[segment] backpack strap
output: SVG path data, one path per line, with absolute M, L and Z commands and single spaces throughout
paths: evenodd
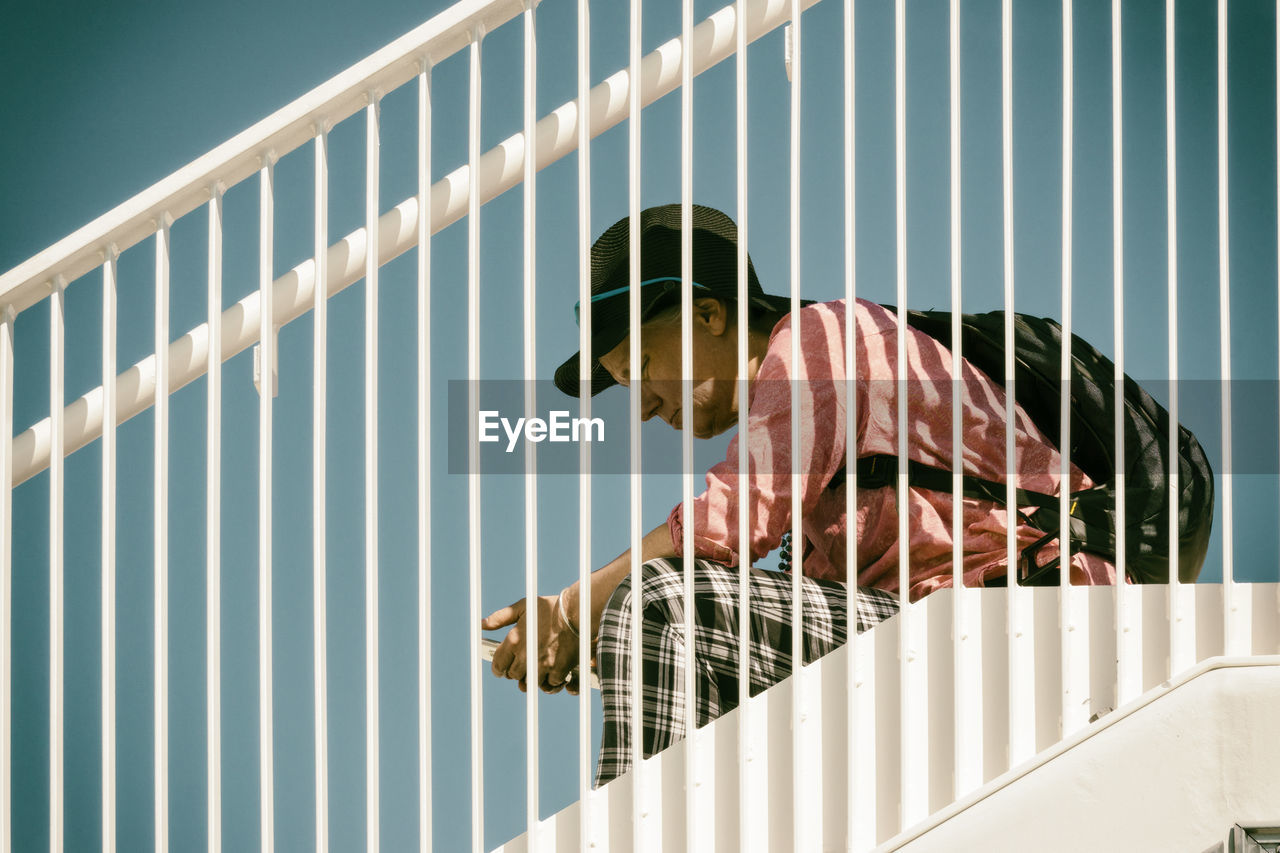
M 1021 551 L 1019 565 L 1021 585 L 1051 585 L 1059 582 L 1059 557 L 1039 566 L 1036 559 L 1040 547 L 1060 537 L 1060 497 L 1017 488 L 1015 494 L 1018 507 L 1035 507 L 1033 519 L 1018 508 L 1017 513 L 1022 522 L 1045 532 L 1044 536 Z M 1106 516 L 1110 506 L 1111 489 L 1104 485 L 1072 494 L 1069 535 L 1076 548 L 1101 554 L 1114 560 L 1115 542 L 1113 520 Z M 856 471 L 860 488 L 872 489 L 898 486 L 899 458 L 893 455 L 879 454 L 858 458 Z M 908 460 L 908 481 L 911 486 L 953 494 L 953 472 L 914 460 Z M 964 496 L 1006 506 L 1007 485 L 972 475 L 963 475 L 961 483 Z M 847 469 L 842 466 L 827 485 L 835 489 L 846 481 Z
M 899 474 L 899 457 L 886 454 L 858 457 L 856 469 L 859 487 L 871 489 L 897 485 Z M 908 481 L 912 486 L 949 493 L 953 492 L 953 472 L 914 460 L 908 460 Z M 972 475 L 963 475 L 962 480 L 962 494 L 967 497 L 990 501 L 1003 506 L 1006 502 L 1007 485 Z M 1017 488 L 1015 495 L 1019 506 L 1050 507 L 1057 508 L 1059 497 Z M 846 481 L 847 469 L 843 467 L 833 477 L 827 488 L 836 488 Z

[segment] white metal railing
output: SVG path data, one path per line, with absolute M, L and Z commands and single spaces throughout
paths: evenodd
M 49 847 L 62 850 L 64 791 L 65 456 L 101 438 L 101 828 L 104 849 L 115 850 L 120 799 L 133 794 L 116 790 L 118 424 L 153 409 L 153 833 L 157 850 L 168 849 L 170 814 L 170 396 L 203 375 L 206 379 L 205 680 L 208 848 L 221 850 L 226 821 L 251 817 L 223 813 L 223 362 L 256 344 L 259 348 L 257 591 L 258 643 L 258 818 L 262 850 L 274 849 L 276 779 L 273 573 L 282 531 L 274 513 L 274 399 L 279 328 L 309 312 L 313 318 L 311 508 L 315 847 L 327 850 L 334 814 L 329 802 L 328 418 L 329 299 L 363 278 L 364 845 L 380 849 L 383 797 L 381 743 L 417 736 L 417 845 L 487 840 L 481 612 L 484 506 L 478 444 L 467 457 L 469 832 L 432 812 L 443 771 L 432 748 L 432 235 L 466 217 L 466 378 L 486 376 L 481 362 L 482 205 L 522 184 L 522 377 L 537 379 L 539 297 L 536 171 L 577 150 L 579 349 L 590 353 L 591 139 L 628 120 L 626 200 L 637 241 L 644 108 L 679 87 L 679 198 L 687 224 L 695 194 L 694 77 L 734 54 L 735 172 L 741 289 L 745 291 L 748 228 L 748 44 L 789 21 L 788 260 L 794 309 L 813 253 L 805 251 L 802 12 L 818 0 L 736 0 L 695 27 L 691 1 L 681 4 L 680 37 L 642 54 L 640 0 L 631 0 L 627 68 L 592 87 L 587 0 L 577 0 L 577 98 L 538 120 L 535 8 L 519 0 L 466 0 L 0 278 L 0 850 L 10 850 L 13 828 L 13 576 L 27 555 L 14 552 L 13 494 L 48 468 L 49 704 Z M 899 474 L 901 613 L 893 627 L 850 638 L 844 671 L 847 839 L 866 850 L 1044 749 L 1045 726 L 1054 727 L 1059 741 L 1088 726 L 1114 652 L 1113 708 L 1133 701 L 1167 673 L 1151 656 L 1166 651 L 1170 679 L 1207 656 L 1269 653 L 1272 590 L 1237 581 L 1233 515 L 1227 0 L 1219 0 L 1216 44 L 1223 592 L 1219 606 L 1210 593 L 1177 580 L 1176 561 L 1167 601 L 1168 624 L 1146 633 L 1156 591 L 1119 584 L 1103 606 L 1099 592 L 1072 587 L 1065 579 L 1052 604 L 1059 625 L 1046 626 L 1045 597 L 1014 584 L 1007 592 L 1007 609 L 961 584 L 961 512 L 953 511 L 956 558 L 949 612 L 909 602 L 906 468 Z M 741 662 L 736 754 L 726 758 L 710 727 L 692 730 L 684 746 L 683 804 L 670 803 L 674 782 L 643 758 L 637 738 L 627 809 L 611 809 L 609 793 L 590 791 L 592 697 L 578 701 L 578 840 L 653 850 L 673 840 L 663 812 L 685 814 L 678 842 L 698 850 L 723 842 L 724 805 L 715 783 L 728 761 L 738 782 L 734 823 L 742 847 L 764 847 L 788 824 L 795 849 L 817 849 L 824 837 L 821 757 L 827 684 L 811 666 L 791 678 L 788 710 L 748 695 L 747 660 Z M 415 397 L 416 691 L 415 732 L 382 726 L 380 574 L 387 567 L 379 526 L 388 505 L 380 478 L 379 432 L 387 397 Z M 482 45 L 486 36 L 520 15 L 524 27 L 522 131 L 481 153 Z M 418 248 L 415 383 L 380 389 L 380 269 L 405 251 Z M 908 4 L 895 0 L 892 26 L 894 291 L 902 311 L 915 265 L 908 245 Z M 1072 0 L 1062 0 L 1061 278 L 1064 360 L 1069 356 L 1074 290 L 1076 47 Z M 275 277 L 275 163 L 314 143 L 314 256 Z M 119 375 L 116 362 L 118 257 L 155 237 L 155 351 Z M 1165 6 L 1169 422 L 1180 416 L 1175 5 Z M 207 321 L 174 341 L 170 331 L 170 236 L 174 223 L 202 207 L 208 215 Z M 65 406 L 65 291 L 102 267 L 102 385 Z M 804 39 L 840 41 L 843 80 L 843 296 L 857 297 L 855 3 L 846 0 L 839 31 L 805 30 Z M 951 306 L 962 307 L 962 5 L 950 0 L 947 33 L 949 278 Z M 358 112 L 365 112 L 365 225 L 329 244 L 329 130 Z M 256 173 L 259 180 L 258 290 L 223 309 L 223 196 Z M 380 103 L 403 85 L 418 82 L 417 193 L 383 213 Z M 1111 41 L 1112 270 L 1116 377 L 1124 376 L 1125 359 L 1121 0 L 1112 0 Z M 49 311 L 49 417 L 14 436 L 16 317 L 44 301 Z M 1000 106 L 1003 308 L 1015 309 L 1013 0 L 1001 0 Z M 467 48 L 467 163 L 433 184 L 433 68 Z M 544 819 L 539 771 L 554 760 L 540 745 L 540 705 L 532 690 L 525 706 L 525 828 L 530 846 L 559 846 Z M 538 593 L 541 513 L 537 455 L 525 456 L 523 539 L 526 596 Z M 580 445 L 579 625 L 589 621 L 593 483 L 590 444 Z M 789 743 L 793 785 L 785 806 L 770 795 L 770 720 L 794 720 Z M 639 476 L 629 478 L 630 542 L 639 551 L 645 491 Z M 631 465 L 640 471 L 640 383 L 630 383 Z M 682 502 L 694 500 L 694 451 L 689 431 L 682 436 Z M 954 690 L 949 733 L 935 741 L 936 691 Z M 638 364 L 638 253 L 631 253 L 632 365 Z M 1058 698 L 1045 699 L 1043 644 L 1058 652 Z M 875 688 L 896 690 L 897 737 L 876 724 L 886 699 Z M 469 435 L 478 434 L 479 390 L 471 381 L 467 408 Z M 949 628 L 951 681 L 941 680 L 938 650 Z M 906 395 L 899 395 L 899 455 L 906 455 Z M 682 278 L 692 279 L 691 231 L 684 230 Z M 1008 644 L 992 643 L 989 623 L 997 610 Z M 1114 648 L 1098 640 L 1100 621 L 1114 619 Z M 1006 328 L 1006 375 L 1013 376 L 1012 320 Z M 1205 617 L 1212 606 L 1220 637 L 1206 642 Z M 685 657 L 686 691 L 694 691 L 692 643 Z M 792 510 L 794 541 L 802 541 L 799 497 Z M 539 410 L 530 381 L 523 401 L 527 415 Z M 1069 389 L 1063 388 L 1063 435 L 1069 434 Z M 898 652 L 890 679 L 881 658 L 889 647 Z M 691 362 L 691 326 L 682 328 L 682 353 Z M 895 352 L 900 374 L 907 365 L 905 335 Z M 746 479 L 739 504 L 746 553 Z M 993 715 L 985 698 L 1000 696 L 1007 711 Z M 849 516 L 855 516 L 856 473 L 851 469 Z M 851 541 L 849 583 L 855 582 L 856 542 Z M 681 288 L 686 317 L 691 313 L 692 287 Z M 684 410 L 693 410 L 691 383 L 684 382 Z M 954 426 L 957 468 L 961 455 L 959 417 Z M 800 620 L 799 571 L 792 620 Z M 800 659 L 800 632 L 793 632 L 793 659 Z M 685 552 L 693 550 L 692 527 L 685 525 Z M 745 300 L 739 300 L 739 327 L 746 326 Z M 855 411 L 845 434 L 855 444 Z
M 817 778 L 801 787 L 825 796 L 810 830 L 815 849 L 892 850 L 927 835 L 923 849 L 945 849 L 950 841 L 945 822 L 999 793 L 1016 815 L 1027 801 L 1008 789 L 1067 752 L 1210 670 L 1243 667 L 1276 667 L 1280 662 L 1280 584 L 1244 584 L 1252 619 L 1245 656 L 1224 655 L 1222 628 L 1199 636 L 1196 663 L 1174 676 L 1150 666 L 1131 699 L 1119 700 L 1115 635 L 1108 624 L 1117 617 L 1114 589 L 1091 587 L 1082 591 L 1097 625 L 1085 641 L 1099 674 L 1085 710 L 1094 720 L 1067 737 L 1060 734 L 1060 707 L 1048 700 L 1029 709 L 1033 732 L 1033 758 L 1013 764 L 1003 755 L 977 760 L 978 782 L 939 799 L 930 794 L 930 815 L 914 824 L 902 821 L 896 810 L 901 792 L 899 721 L 908 722 L 899 683 L 900 615 L 860 637 L 861 650 L 841 648 L 811 665 L 822 696 L 812 710 L 827 742 L 808 758 Z M 775 804 L 771 819 L 755 827 L 762 835 L 743 836 L 735 803 L 739 770 L 738 755 L 718 753 L 704 781 L 709 801 L 708 821 L 719 849 L 791 849 L 793 842 L 788 804 L 794 787 L 789 767 L 795 746 L 790 728 L 793 679 L 754 698 L 770 723 L 759 732 L 757 746 L 779 760 L 775 772 L 762 779 L 761 799 Z M 981 615 L 972 628 L 985 649 L 983 686 L 993 707 L 1003 703 L 1013 686 L 996 662 L 1006 657 L 1013 638 L 1006 630 L 1010 597 L 1007 589 L 971 589 Z M 1061 607 L 1062 590 L 1054 586 L 1027 589 L 1034 610 L 1051 618 L 1038 620 L 1033 692 L 1053 697 L 1065 682 L 1060 634 L 1051 616 Z M 666 782 L 656 799 L 663 823 L 662 849 L 679 849 L 689 825 L 679 782 L 690 758 L 682 743 L 650 760 Z M 1149 660 L 1168 661 L 1171 625 L 1168 586 L 1135 586 L 1133 614 L 1161 630 L 1148 632 L 1144 653 Z M 634 776 L 621 777 L 606 788 L 609 825 L 592 836 L 599 849 L 624 849 L 629 842 Z M 937 721 L 953 716 L 950 707 L 932 708 L 920 722 L 942 736 L 942 748 L 929 749 L 925 763 L 931 778 L 958 779 L 963 767 L 951 747 L 952 728 Z M 543 847 L 564 853 L 585 848 L 576 829 L 587 804 L 577 803 L 549 819 L 543 829 Z M 930 631 L 948 639 L 960 634 L 955 605 L 957 590 L 943 589 L 917 603 Z M 952 656 L 928 655 L 926 683 L 936 695 L 948 696 L 962 687 Z M 852 707 L 879 745 L 871 754 L 855 748 L 856 765 L 850 765 L 840 729 Z M 972 720 L 973 728 L 953 730 L 973 740 L 1008 743 L 1010 719 L 991 711 Z M 1215 584 L 1189 584 L 1191 606 L 1209 622 L 1222 613 L 1222 586 Z M 1093 829 L 1119 826 L 1136 805 L 1128 801 L 1114 807 L 1095 795 L 1090 801 Z M 1256 790 L 1262 799 L 1275 785 L 1252 774 L 1235 776 L 1225 765 L 1220 779 L 1205 779 L 1195 790 L 1209 797 L 1212 786 L 1225 782 Z M 1037 837 L 1045 824 L 1062 826 L 1064 816 L 1052 810 L 1002 827 L 1016 838 Z M 1130 745 L 1114 735 L 1090 759 L 1098 773 L 1112 773 Z M 725 743 L 742 734 L 747 706 L 734 709 L 712 725 L 730 731 L 717 739 Z M 862 820 L 854 824 L 837 805 L 857 788 Z M 1151 837 L 1152 826 L 1136 825 L 1112 837 L 1122 842 Z M 1030 783 L 1030 799 L 1063 796 L 1042 781 Z M 1049 849 L 1070 849 L 1077 838 L 1069 833 L 1044 839 Z M 533 847 L 526 836 L 503 845 L 505 853 L 520 853 Z M 1084 782 L 1093 788 L 1115 780 L 1089 778 Z M 1147 803 L 1150 813 L 1160 814 L 1160 806 Z M 1065 800 L 1078 807 L 1078 792 Z M 867 706 L 872 713 L 863 716 L 857 705 Z M 853 665 L 856 652 L 866 659 Z

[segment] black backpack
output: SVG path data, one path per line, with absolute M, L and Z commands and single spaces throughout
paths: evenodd
M 1070 458 L 1097 486 L 1071 494 L 1069 527 L 1072 547 L 1116 561 L 1115 502 L 1117 480 L 1114 456 L 1114 363 L 1081 338 L 1072 335 Z M 1169 413 L 1128 376 L 1124 377 L 1124 397 L 1126 573 L 1132 582 L 1168 583 L 1170 574 Z M 1060 449 L 1061 326 L 1053 320 L 1015 313 L 1015 400 L 1042 432 Z M 1183 582 L 1193 581 L 1199 574 L 1207 549 L 1213 516 L 1214 478 L 1204 451 L 1192 433 L 1178 425 L 1178 574 Z M 1035 556 L 1041 546 L 1060 537 L 1060 497 L 1018 490 L 1018 506 L 1036 508 L 1021 519 L 1047 534 L 1021 552 L 1019 575 L 1023 585 L 1059 583 L 1058 559 L 1037 568 Z M 997 311 L 961 317 L 963 357 L 997 383 L 1004 385 L 1005 312 Z M 861 489 L 897 485 L 897 456 L 881 455 L 858 458 L 857 471 Z M 952 313 L 940 311 L 907 311 L 907 324 L 950 347 Z M 911 485 L 951 493 L 952 472 L 910 460 L 907 474 Z M 964 495 L 1005 504 L 1006 485 L 967 475 L 962 480 Z

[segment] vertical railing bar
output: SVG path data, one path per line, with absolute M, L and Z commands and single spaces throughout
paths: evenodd
M 368 853 L 375 853 L 379 849 L 380 811 L 379 745 L 380 741 L 379 684 L 379 634 L 378 439 L 378 310 L 379 298 L 378 265 L 379 223 L 379 91 L 370 91 L 366 111 L 366 229 L 367 241 L 365 283 L 365 613 L 366 649 L 365 671 L 366 739 L 366 845 Z
M 0 853 L 10 853 L 12 842 L 12 759 L 11 736 L 12 704 L 12 512 L 14 335 L 15 313 L 11 305 L 2 305 L 0 309 Z
M 681 0 L 681 129 L 680 133 L 681 215 L 681 376 L 682 446 L 681 492 L 683 527 L 681 552 L 683 556 L 684 667 L 686 838 L 687 850 L 710 849 L 714 846 L 706 832 L 708 823 L 699 810 L 700 758 L 703 752 L 698 738 L 697 699 L 694 629 L 694 574 L 696 562 L 692 502 L 694 498 L 693 475 L 693 352 L 692 348 L 693 304 L 692 290 L 693 104 L 692 43 L 693 15 L 692 0 Z M 740 557 L 749 563 L 749 553 Z M 739 338 L 745 334 L 745 329 L 739 329 Z
M 313 436 L 312 457 L 313 473 L 312 502 L 314 701 L 315 803 L 316 853 L 326 853 L 329 847 L 328 808 L 327 619 L 327 477 L 326 466 L 327 444 L 327 289 L 328 207 L 329 191 L 328 168 L 328 121 L 321 121 L 315 136 L 314 191 L 314 233 L 315 273 L 313 293 L 313 395 L 312 418 Z
M 50 617 L 49 728 L 50 796 L 49 811 L 50 853 L 61 853 L 64 841 L 64 720 L 63 620 L 64 452 L 65 418 L 64 414 L 65 332 L 65 282 L 60 275 L 53 281 L 50 302 L 50 418 L 49 553 Z
M 750 627 L 749 608 L 751 567 L 751 518 L 749 477 L 739 477 L 738 504 L 739 543 L 738 686 L 739 726 L 738 735 L 739 833 L 740 847 L 745 850 L 758 849 L 767 837 L 767 811 L 763 808 L 764 750 L 759 748 L 757 708 L 750 700 Z M 748 213 L 749 209 L 748 164 L 746 0 L 735 0 L 735 187 L 737 203 L 737 235 L 736 252 L 738 401 L 750 401 L 747 372 L 749 333 L 748 290 Z M 744 402 L 738 407 L 738 471 L 749 472 L 749 406 Z
M 220 853 L 222 848 L 221 761 L 221 660 L 220 652 L 221 538 L 222 320 L 223 188 L 220 183 L 211 187 L 208 209 L 208 314 L 206 445 L 206 697 L 207 741 L 207 853 Z M 104 416 L 104 423 L 115 423 L 115 417 Z M 115 376 L 114 364 L 108 375 Z
M 1015 302 L 1013 175 L 1013 125 L 1012 0 L 1002 0 L 1002 163 L 1005 341 L 1006 507 L 1016 507 L 1016 491 L 1018 480 L 1015 423 L 1015 366 L 1014 306 Z M 1034 671 L 1032 666 L 1033 638 L 1027 624 L 1031 605 L 1029 591 L 1018 582 L 1017 522 L 1014 513 L 1009 513 L 1007 546 L 1009 645 L 1009 765 L 1015 766 L 1034 754 Z
M 1060 477 L 1059 498 L 1060 620 L 1062 675 L 1063 680 L 1061 729 L 1063 737 L 1088 723 L 1088 619 L 1087 600 L 1080 590 L 1073 590 L 1070 575 L 1071 544 L 1070 535 L 1071 483 L 1071 405 L 1073 240 L 1074 38 L 1073 8 L 1071 0 L 1063 0 L 1062 47 L 1063 78 L 1062 83 L 1062 324 L 1060 410 Z
M 910 484 L 908 472 L 909 447 L 907 425 L 910 382 L 907 357 L 908 255 L 907 251 L 906 136 L 906 0 L 895 0 L 895 141 L 896 277 L 898 329 L 896 355 L 898 439 L 898 537 L 900 624 L 900 687 L 902 724 L 901 749 L 901 819 L 904 827 L 924 818 L 927 811 L 928 787 L 928 727 L 923 723 L 927 692 L 927 672 L 924 667 L 925 613 L 910 607 L 910 541 L 909 518 Z
M 736 0 L 735 13 L 735 99 L 737 230 L 736 256 L 738 347 L 738 400 L 749 400 L 749 382 L 747 378 L 748 335 L 741 332 L 749 323 L 748 300 L 748 239 L 747 228 L 748 206 L 747 119 L 747 45 L 745 19 L 745 0 Z M 738 705 L 745 708 L 750 699 L 749 671 L 750 635 L 748 598 L 751 560 L 740 557 L 739 618 Z M 749 478 L 741 477 L 739 481 L 739 555 L 750 555 L 750 539 Z M 738 471 L 749 471 L 748 406 L 738 405 Z M 740 767 L 740 777 L 746 768 Z M 747 732 L 744 726 L 739 734 Z
M 959 78 L 959 0 L 950 0 L 948 24 L 949 46 L 949 92 L 950 188 L 949 201 L 950 223 L 950 272 L 952 315 L 951 322 L 952 418 L 952 577 L 954 613 L 958 638 L 962 629 L 963 605 L 961 598 L 964 586 L 962 508 L 963 478 L 963 409 L 961 315 L 962 311 L 960 221 L 960 133 L 959 110 L 960 83 Z M 964 710 L 957 695 L 956 731 L 963 731 L 960 715 Z M 957 642 L 957 688 L 961 687 L 962 679 L 958 677 L 962 659 L 959 653 L 962 646 Z M 961 760 L 957 751 L 957 790 L 960 786 Z M 956 738 L 956 747 L 961 748 L 961 738 Z
M 431 147 L 432 113 L 430 59 L 423 58 L 419 74 L 418 251 L 418 302 L 417 323 L 418 413 L 417 436 L 418 468 L 418 723 L 419 751 L 418 781 L 419 785 L 419 852 L 426 853 L 432 849 L 433 822 L 432 789 L 431 660 L 431 446 L 430 440 L 431 408 L 430 356 L 431 352 L 430 300 L 431 270 Z
M 580 465 L 579 486 L 579 602 L 578 613 L 579 645 L 578 658 L 583 687 L 578 696 L 579 752 L 579 836 L 585 845 L 595 843 L 592 824 L 591 767 L 592 746 L 591 741 L 592 712 L 590 690 L 586 689 L 587 669 L 592 654 L 591 535 L 591 464 L 590 441 L 579 442 Z M 588 0 L 578 0 L 577 73 L 579 116 L 578 126 L 578 264 L 580 317 L 579 336 L 579 353 L 592 354 L 591 251 L 590 136 L 590 25 Z M 589 423 L 591 412 L 593 358 L 579 358 L 579 388 L 580 416 Z
M 1165 65 L 1166 87 L 1166 116 L 1167 258 L 1168 280 L 1167 286 L 1169 389 L 1169 500 L 1172 507 L 1178 506 L 1179 485 L 1178 444 L 1179 387 L 1178 346 L 1178 288 L 1176 116 L 1175 0 L 1166 0 L 1166 60 Z M 1192 626 L 1182 583 L 1179 576 L 1178 519 L 1175 512 L 1170 514 L 1169 535 L 1170 552 L 1169 621 L 1170 638 L 1169 677 L 1173 676 L 1191 663 L 1190 632 Z
M 1224 648 L 1227 655 L 1248 653 L 1247 639 L 1242 636 L 1238 614 L 1237 587 L 1234 576 L 1233 470 L 1232 465 L 1231 327 L 1228 138 L 1228 24 L 1226 0 L 1218 0 L 1217 66 L 1218 122 L 1218 214 L 1221 380 L 1222 418 L 1223 524 Z
M 275 351 L 273 281 L 274 245 L 274 154 L 267 154 L 262 159 L 260 170 L 260 282 L 259 481 L 259 685 L 260 844 L 263 853 L 274 851 L 274 784 L 272 595 L 272 442 Z
M 952 470 L 953 606 L 956 704 L 954 750 L 955 771 L 953 795 L 957 797 L 981 785 L 983 751 L 981 645 L 979 598 L 964 582 L 963 467 L 963 404 L 966 392 L 964 379 L 961 317 L 963 310 L 962 275 L 962 196 L 960 6 L 959 0 L 951 0 L 949 21 L 950 67 L 951 280 L 952 284 Z
M 793 783 L 792 802 L 793 845 L 796 850 L 810 849 L 815 846 L 809 832 L 809 817 L 815 797 L 813 785 L 820 781 L 815 774 L 810 773 L 804 725 L 808 710 L 803 654 L 803 561 L 804 543 L 802 501 L 800 395 L 801 335 L 800 293 L 801 235 L 800 208 L 802 95 L 801 0 L 791 0 L 791 79 L 789 168 L 790 182 L 790 215 L 789 256 L 791 303 L 791 353 L 792 375 L 790 392 L 791 406 L 790 445 L 792 449 L 791 486 L 792 596 L 791 606 L 792 724 L 792 763 Z
M 845 333 L 846 459 L 857 456 L 857 369 L 856 232 L 856 121 L 855 0 L 845 0 L 843 59 L 844 89 L 844 148 L 845 194 L 844 200 L 845 282 Z M 861 850 L 873 847 L 876 837 L 876 753 L 870 718 L 864 713 L 863 693 L 865 643 L 859 640 L 856 615 L 851 604 L 847 636 L 847 740 L 848 744 L 847 833 L 851 850 Z M 846 588 L 850 597 L 857 594 L 858 558 L 857 535 L 848 535 L 846 547 Z M 857 465 L 847 465 L 846 519 L 857 518 Z
M 643 557 L 640 521 L 641 500 L 640 383 L 640 231 L 641 190 L 640 183 L 641 155 L 641 0 L 631 0 L 629 8 L 628 129 L 629 283 L 629 425 L 631 464 L 630 493 L 630 531 L 632 620 L 629 646 L 633 651 L 631 658 L 631 716 L 633 781 L 632 800 L 633 847 L 637 850 L 647 849 L 647 829 L 654 823 L 652 811 L 648 806 L 648 776 L 640 734 L 643 730 L 643 705 L 641 617 L 642 564 Z
M 162 853 L 168 849 L 169 752 L 168 746 L 168 476 L 169 438 L 169 312 L 170 218 L 163 214 L 156 233 L 155 342 L 156 375 L 154 413 L 154 516 L 153 533 L 154 555 L 154 615 L 153 619 L 154 683 L 154 827 L 156 852 Z
M 735 104 L 737 221 L 736 268 L 738 302 L 737 307 L 737 322 L 740 330 L 745 328 L 748 321 L 747 226 L 748 206 L 747 119 L 747 46 L 745 16 L 745 0 L 735 0 Z M 740 558 L 739 611 L 739 706 L 745 708 L 750 698 L 749 671 L 750 635 L 748 597 L 751 560 Z M 742 477 L 739 483 L 739 554 L 750 554 L 749 478 Z M 738 471 L 747 471 L 749 463 L 748 408 L 740 404 L 738 411 L 739 443 Z M 748 336 L 740 332 L 738 339 L 738 400 L 748 400 L 749 384 L 747 378 Z M 747 732 L 744 726 L 739 733 Z
M 117 392 L 116 387 L 117 295 L 117 256 L 113 247 L 107 250 L 103 268 L 102 333 L 103 416 L 102 453 L 101 628 L 102 846 L 104 853 L 114 853 L 116 846 L 116 711 L 115 632 L 116 522 Z
M 536 373 L 536 142 L 536 68 L 535 3 L 527 0 L 524 13 L 524 114 L 523 209 L 524 377 L 525 415 L 527 419 L 535 418 L 537 410 L 535 385 Z M 526 669 L 529 689 L 526 694 L 526 813 L 528 848 L 532 853 L 540 849 L 537 831 L 540 817 L 539 806 L 538 742 L 539 736 L 539 644 L 536 640 L 525 643 Z M 525 548 L 526 594 L 526 636 L 531 639 L 540 637 L 538 624 L 537 531 L 537 469 L 536 444 L 528 441 L 525 446 Z
M 897 448 L 900 463 L 898 472 L 899 572 L 899 596 L 904 625 L 908 621 L 909 589 L 909 555 L 908 499 L 909 481 L 907 474 L 908 445 L 906 426 L 907 411 L 906 366 L 907 312 L 905 146 L 905 0 L 894 0 L 894 26 L 895 218 L 896 291 L 898 306 L 898 329 L 896 355 L 898 439 Z M 907 785 L 905 740 L 904 738 L 903 767 L 903 785 Z M 909 801 L 904 787 L 903 809 L 907 808 Z
M 1112 98 L 1113 276 L 1115 361 L 1114 418 L 1116 490 L 1116 541 L 1117 681 L 1116 708 L 1141 693 L 1141 623 L 1136 614 L 1136 593 L 1126 581 L 1126 474 L 1124 428 L 1125 419 L 1124 400 L 1124 235 L 1122 23 L 1121 0 L 1112 0 Z
M 1059 449 L 1060 465 L 1059 509 L 1060 517 L 1059 538 L 1062 643 L 1064 688 L 1063 724 L 1065 736 L 1068 712 L 1065 704 L 1069 699 L 1072 689 L 1069 674 L 1070 663 L 1066 633 L 1070 607 L 1066 590 L 1070 585 L 1070 427 L 1070 382 L 1072 310 L 1071 300 L 1073 236 L 1072 228 L 1073 204 L 1073 149 L 1072 144 L 1073 122 L 1073 79 L 1072 48 L 1073 26 L 1071 0 L 1062 0 L 1062 68 L 1061 95 L 1062 99 L 1061 152 L 1061 329 Z
M 471 678 L 471 846 L 474 853 L 483 852 L 483 731 L 480 634 L 481 500 L 480 462 L 477 443 L 479 400 L 479 221 L 480 207 L 479 190 L 481 63 L 481 27 L 472 31 L 469 55 L 468 206 L 467 258 L 468 280 L 468 380 L 469 460 L 468 470 L 470 655 L 468 659 Z

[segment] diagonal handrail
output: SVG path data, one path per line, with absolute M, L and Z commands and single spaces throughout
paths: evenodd
M 524 135 L 518 132 L 485 153 L 480 161 L 481 204 L 519 184 L 523 177 Z M 693 75 L 697 75 L 734 54 L 736 11 L 731 4 L 712 14 L 693 30 Z M 577 99 L 571 100 L 544 116 L 536 125 L 536 157 L 539 170 L 577 149 Z M 315 261 L 309 258 L 272 282 L 274 316 L 282 327 L 312 308 Z M 676 37 L 645 56 L 641 69 L 641 101 L 646 106 L 676 89 L 680 83 L 682 40 Z M 379 218 L 378 262 L 381 266 L 417 245 L 418 200 L 412 196 Z M 365 273 L 366 229 L 358 228 L 329 247 L 327 254 L 327 293 L 331 297 L 360 279 Z M 224 362 L 259 341 L 260 291 L 254 291 L 223 313 L 221 351 Z M 198 325 L 170 344 L 170 393 L 203 376 L 207 365 L 208 323 Z M 597 136 L 627 118 L 629 73 L 622 69 L 590 90 L 591 137 Z M 117 424 L 146 410 L 155 398 L 155 354 L 141 360 L 117 377 Z M 64 456 L 101 436 L 103 389 L 99 385 L 65 408 Z M 434 184 L 431 191 L 431 226 L 434 234 L 466 215 L 470 167 L 464 165 Z M 22 483 L 48 466 L 51 442 L 50 420 L 46 418 L 13 438 L 13 487 Z M 116 233 L 95 222 L 0 279 L 0 305 L 8 292 L 38 293 L 37 278 L 22 278 L 26 269 L 77 269 L 42 260 L 73 240 L 91 246 L 79 235 Z M 788 0 L 756 0 L 748 3 L 747 41 L 752 42 L 790 19 Z M 153 228 L 146 217 L 163 209 L 155 200 L 163 188 L 189 171 L 207 175 L 212 168 L 204 164 L 219 148 L 112 212 L 140 208 L 135 228 Z M 309 105 L 314 94 L 340 88 L 344 99 L 357 85 L 338 87 L 325 84 L 244 134 L 283 122 L 282 116 L 300 111 L 306 115 L 278 134 L 308 133 L 319 108 Z M 389 71 L 358 71 L 404 41 L 421 42 L 411 34 L 334 79 L 338 81 L 358 76 L 365 86 Z M 80 274 L 93 268 L 96 249 L 67 247 L 87 267 Z M 208 196 L 196 183 L 187 188 L 197 205 Z M 442 29 L 441 38 L 454 38 L 456 23 Z M 245 155 L 244 168 L 256 163 L 252 155 Z M 175 190 L 165 198 L 187 198 Z M 820 0 L 802 0 L 805 9 Z
M 162 215 L 175 220 L 207 202 L 216 184 L 228 189 L 256 173 L 264 156 L 281 157 L 313 139 L 318 126 L 336 124 L 366 106 L 369 91 L 388 92 L 415 78 L 424 60 L 436 64 L 467 46 L 477 28 L 486 33 L 514 18 L 524 7 L 524 0 L 462 0 L 239 134 L 6 273 L 0 276 L 0 306 L 12 306 L 19 313 L 47 296 L 57 275 L 69 284 L 104 263 L 109 247 L 120 253 L 152 235 Z

